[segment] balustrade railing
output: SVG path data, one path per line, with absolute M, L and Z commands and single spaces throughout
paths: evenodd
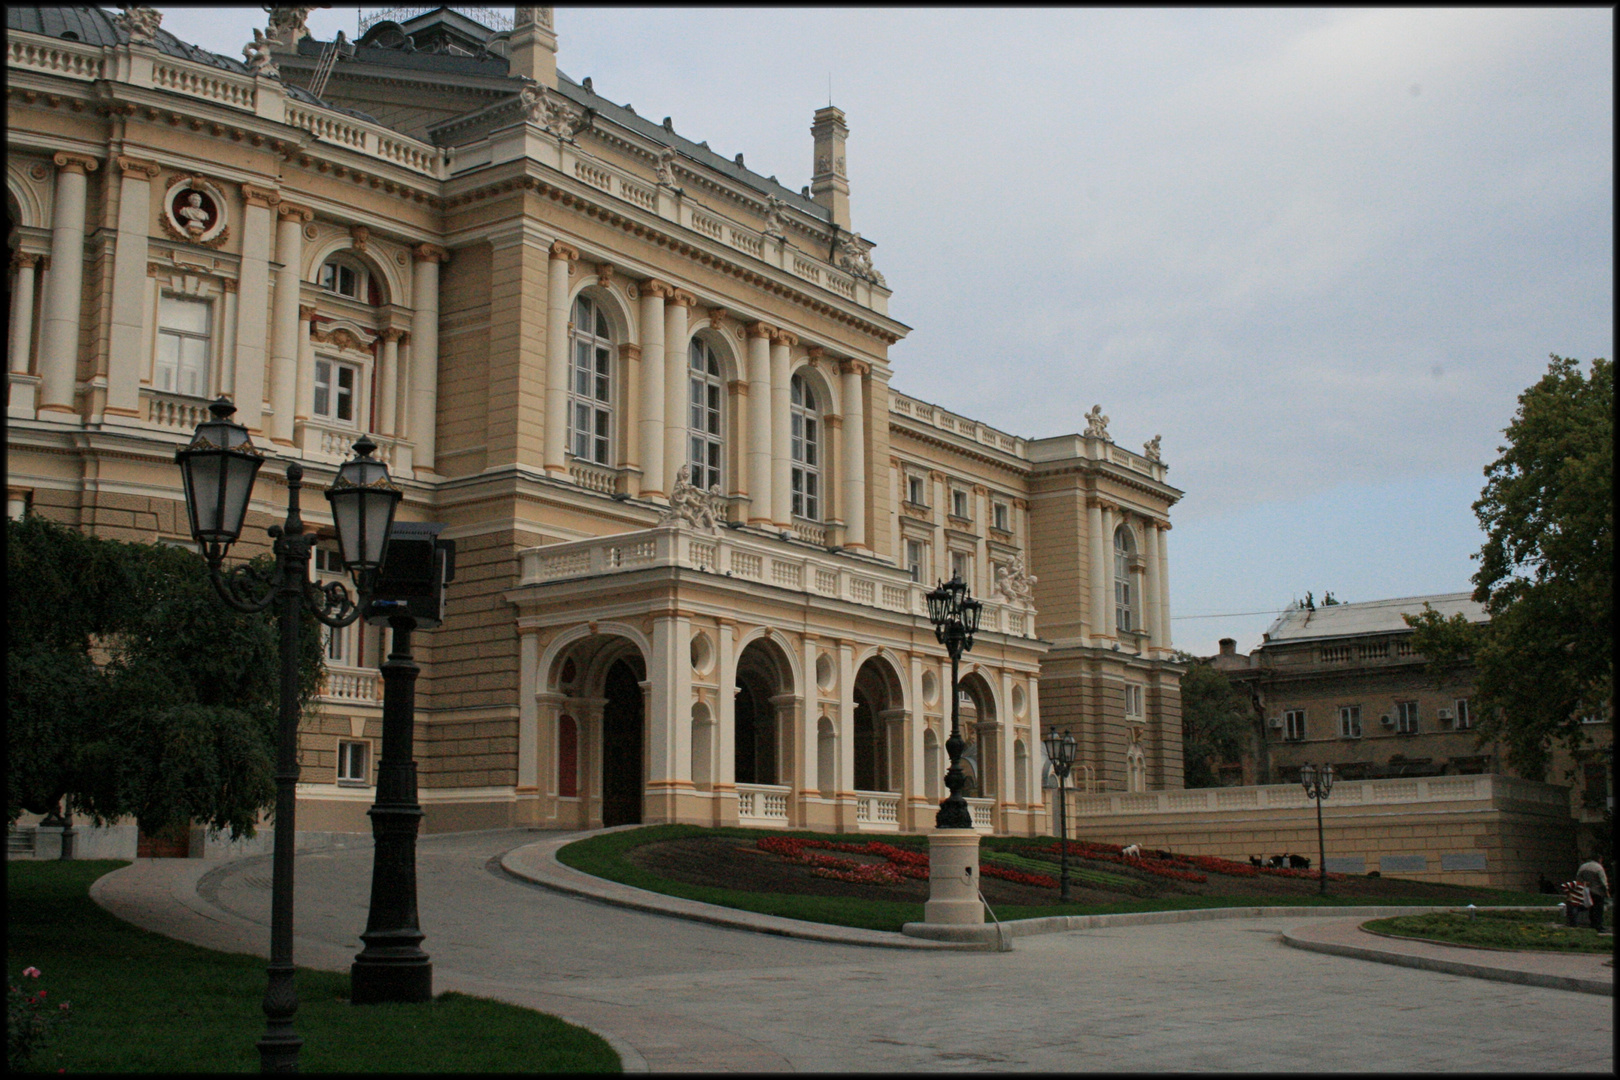
M 856 800 L 855 815 L 858 827 L 863 831 L 899 831 L 899 805 L 901 796 L 897 793 L 857 791 L 853 794 Z
M 319 696 L 330 701 L 357 704 L 381 705 L 383 688 L 381 675 L 375 669 L 352 669 L 329 666 L 324 671 L 323 681 Z
M 981 833 L 990 833 L 994 831 L 993 816 L 995 801 L 991 798 L 965 798 L 975 830 Z
M 896 567 L 877 566 L 834 552 L 812 550 L 772 537 L 721 529 L 714 533 L 683 526 L 672 525 L 527 549 L 521 555 L 521 585 L 525 586 L 654 566 L 688 568 L 715 572 L 735 579 L 775 585 L 913 617 L 925 617 L 927 588 Z M 999 599 L 986 599 L 982 631 L 1029 639 L 1037 635 L 1033 612 Z M 585 464 L 574 461 L 571 470 Z
M 199 423 L 212 418 L 208 411 L 209 402 L 201 399 L 180 396 L 152 390 L 141 390 L 141 397 L 145 404 L 145 420 L 152 425 L 190 435 Z
M 791 788 L 779 785 L 736 784 L 740 822 L 754 825 L 785 826 L 788 818 L 787 809 Z
M 1491 774 L 1469 776 L 1409 778 L 1391 780 L 1339 781 L 1334 784 L 1328 805 L 1381 805 L 1443 801 L 1510 799 L 1566 808 L 1570 799 L 1566 788 Z M 1073 796 L 1071 813 L 1079 817 L 1127 814 L 1202 814 L 1220 811 L 1243 811 L 1266 808 L 1306 808 L 1312 805 L 1299 784 L 1288 784 L 1136 793 L 1098 793 Z

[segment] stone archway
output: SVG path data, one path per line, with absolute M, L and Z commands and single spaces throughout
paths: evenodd
M 861 791 L 898 792 L 904 751 L 900 743 L 899 720 L 904 716 L 900 682 L 892 666 L 880 657 L 872 656 L 860 665 L 854 681 L 853 750 L 854 788 Z
M 999 774 L 997 735 L 999 730 L 994 697 L 988 682 L 981 673 L 972 672 L 961 677 L 958 684 L 960 696 L 960 725 L 967 747 L 964 753 L 964 770 L 969 773 L 970 785 L 965 794 L 970 797 L 992 798 L 997 796 L 997 778 Z
M 781 702 L 794 691 L 792 666 L 780 645 L 769 638 L 758 638 L 748 643 L 738 657 L 736 673 L 733 739 L 735 783 L 785 785 L 791 776 L 789 734 L 783 721 Z
M 621 634 L 591 626 L 591 633 L 565 640 L 552 653 L 543 685 L 552 708 L 548 722 L 542 718 L 540 734 L 541 774 L 546 787 L 560 800 L 576 803 L 574 810 L 559 812 L 559 819 L 587 827 L 632 824 L 644 821 L 647 731 L 644 683 L 645 662 L 641 643 Z

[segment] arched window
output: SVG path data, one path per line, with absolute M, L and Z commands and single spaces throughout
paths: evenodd
M 575 302 L 573 316 L 573 377 L 570 388 L 570 444 L 575 457 L 604 465 L 610 464 L 612 409 L 612 367 L 613 345 L 610 323 L 596 303 L 582 295 Z
M 689 462 L 692 468 L 692 485 L 705 490 L 719 484 L 723 492 L 722 468 L 724 445 L 723 419 L 726 388 L 721 377 L 719 362 L 712 347 L 701 339 L 693 339 L 689 351 Z
M 376 307 L 381 303 L 380 288 L 364 265 L 356 260 L 338 255 L 327 259 L 322 265 L 317 280 L 321 287 L 342 296 L 348 297 Z
M 794 516 L 820 521 L 821 455 L 820 450 L 821 414 L 813 391 L 800 376 L 794 375 L 791 381 L 792 512 Z
M 1138 600 L 1131 582 L 1130 561 L 1135 552 L 1133 536 L 1127 527 L 1121 525 L 1114 534 L 1114 580 L 1117 630 L 1122 633 L 1138 628 L 1137 607 Z

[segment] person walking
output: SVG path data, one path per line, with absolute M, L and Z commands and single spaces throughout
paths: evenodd
M 1590 921 L 1593 929 L 1601 934 L 1604 903 L 1609 891 L 1609 885 L 1606 873 L 1599 859 L 1595 856 L 1577 868 L 1576 880 L 1586 886 L 1589 902 Z

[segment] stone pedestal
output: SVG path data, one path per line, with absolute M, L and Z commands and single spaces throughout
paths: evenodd
M 979 897 L 979 834 L 973 829 L 939 829 L 930 834 L 930 898 L 925 905 L 925 923 L 960 926 L 978 926 L 984 922 L 983 906 Z

